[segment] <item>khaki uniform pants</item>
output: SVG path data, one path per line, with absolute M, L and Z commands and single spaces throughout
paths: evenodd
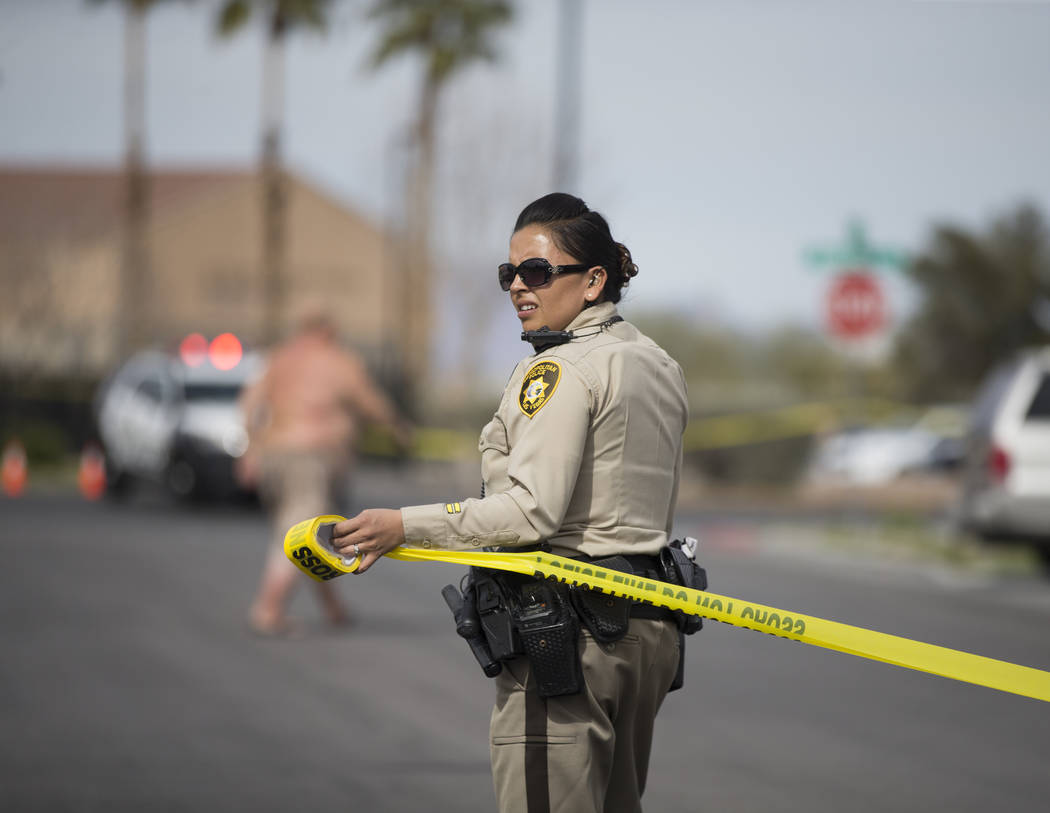
M 673 622 L 631 618 L 628 634 L 615 644 L 598 644 L 585 629 L 581 634 L 584 689 L 575 695 L 541 699 L 529 679 L 528 659 L 520 657 L 506 663 L 497 680 L 497 698 L 490 725 L 493 777 L 500 813 L 634 813 L 641 810 L 640 798 L 645 786 L 655 717 L 675 674 L 679 658 L 679 631 Z
M 284 536 L 291 526 L 305 519 L 322 514 L 338 513 L 343 507 L 349 482 L 346 456 L 324 451 L 282 451 L 264 452 L 260 462 L 260 495 L 270 514 L 273 528 L 272 549 L 283 555 Z

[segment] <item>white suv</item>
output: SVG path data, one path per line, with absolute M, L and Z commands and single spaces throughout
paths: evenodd
M 1050 351 L 1050 347 L 1023 353 L 1011 362 L 994 370 L 984 382 L 974 404 L 969 436 L 960 512 L 962 523 L 985 539 L 1022 541 L 1033 545 L 1044 562 L 1050 567 Z
M 233 475 L 234 461 L 246 451 L 247 438 L 237 401 L 243 386 L 259 372 L 260 358 L 248 353 L 232 369 L 220 370 L 207 360 L 191 367 L 172 355 L 147 350 L 132 357 L 104 383 L 97 394 L 95 404 L 96 421 L 106 456 L 107 482 L 111 494 L 120 495 L 134 478 L 160 482 L 176 495 L 228 497 L 239 491 Z

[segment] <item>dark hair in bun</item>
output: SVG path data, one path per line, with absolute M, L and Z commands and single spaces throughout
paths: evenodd
M 623 289 L 639 271 L 626 246 L 613 240 L 607 221 L 598 213 L 590 210 L 581 198 L 563 193 L 551 193 L 531 203 L 521 211 L 514 228 L 515 232 L 529 225 L 542 226 L 548 230 L 556 246 L 580 262 L 605 268 L 606 280 L 602 291 L 604 300 L 615 303 L 620 301 Z

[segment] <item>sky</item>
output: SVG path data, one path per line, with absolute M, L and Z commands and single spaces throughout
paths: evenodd
M 669 307 L 701 321 L 755 331 L 791 323 L 821 329 L 831 274 L 806 265 L 805 250 L 842 243 L 849 220 L 859 218 L 873 244 L 906 252 L 920 252 L 935 225 L 947 222 L 978 230 L 1025 200 L 1050 214 L 1050 2 L 917 0 L 583 0 L 583 31 L 579 47 L 579 185 L 573 191 L 608 217 L 615 236 L 630 248 L 641 270 L 624 301 L 624 313 Z M 515 21 L 498 38 L 498 62 L 470 69 L 452 82 L 443 99 L 435 231 L 443 263 L 440 319 L 462 325 L 488 304 L 499 311 L 479 321 L 478 330 L 516 336 L 517 321 L 492 279 L 517 213 L 527 201 L 550 191 L 556 130 L 557 0 L 517 0 Z M 341 3 L 328 35 L 298 34 L 288 48 L 285 153 L 290 168 L 380 223 L 396 216 L 399 199 L 393 184 L 418 92 L 420 66 L 406 59 L 372 73 L 366 63 L 378 31 L 363 15 L 367 2 Z M 93 5 L 83 0 L 0 0 L 0 162 L 116 163 L 121 159 L 122 14 L 117 3 Z M 214 1 L 160 5 L 149 17 L 147 155 L 153 165 L 250 165 L 258 158 L 262 32 L 258 26 L 227 42 L 213 35 Z M 893 326 L 913 309 L 917 299 L 897 271 L 883 274 Z M 478 340 L 463 329 L 452 344 Z

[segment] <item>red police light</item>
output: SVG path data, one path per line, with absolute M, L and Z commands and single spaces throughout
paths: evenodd
M 190 367 L 197 367 L 203 364 L 207 358 L 208 354 L 208 343 L 205 337 L 199 333 L 191 333 L 182 340 L 179 346 L 179 356 L 183 363 Z
M 235 367 L 241 361 L 243 354 L 243 348 L 238 338 L 233 333 L 223 333 L 213 339 L 208 349 L 208 355 L 213 366 L 220 370 L 229 370 Z

